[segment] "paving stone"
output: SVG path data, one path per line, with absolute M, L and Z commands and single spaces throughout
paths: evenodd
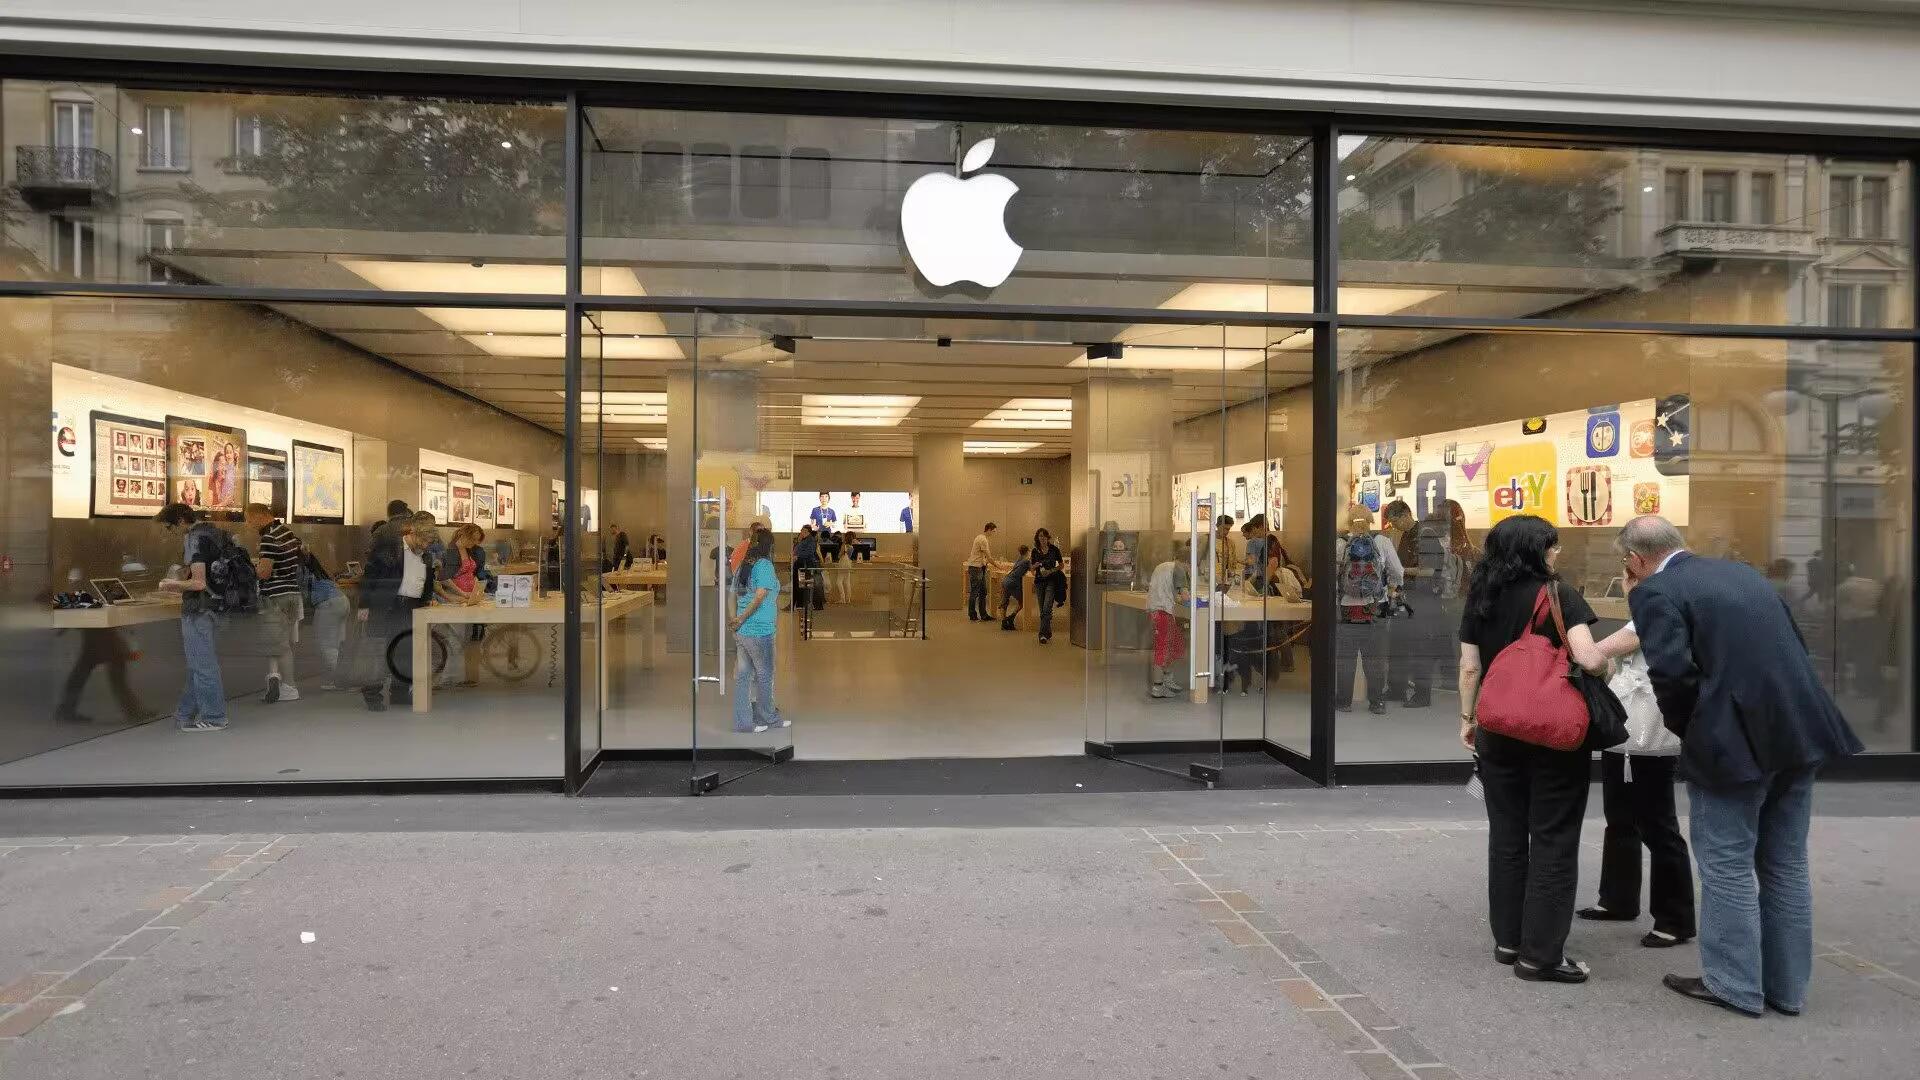
M 165 928 L 177 928 L 186 925 L 216 905 L 212 901 L 200 900 L 188 900 L 182 902 L 166 913 L 152 920 L 151 926 Z
M 110 957 L 122 958 L 140 956 L 168 938 L 174 931 L 170 928 L 149 928 L 140 930 L 113 947 L 109 952 Z
M 227 880 L 238 881 L 247 880 L 259 875 L 272 864 L 252 861 L 248 861 L 227 871 L 222 877 Z
M 1349 1052 L 1376 1050 L 1377 1045 L 1371 1037 L 1358 1027 L 1342 1012 L 1336 1009 L 1304 1011 L 1301 1015 L 1308 1017 L 1332 1039 L 1338 1049 Z
M 1374 1036 L 1404 1065 L 1438 1063 L 1437 1055 L 1416 1040 L 1410 1031 L 1404 1027 L 1373 1031 Z M 1344 1008 L 1346 1002 L 1344 998 L 1341 1002 Z
M 1214 900 L 1215 896 L 1212 890 L 1201 882 L 1191 881 L 1175 886 L 1176 893 L 1182 899 L 1196 902 Z
M 1830 953 L 1819 958 L 1845 970 L 1859 975 L 1869 975 L 1881 970 L 1879 966 L 1847 953 Z
M 1418 1080 L 1461 1080 L 1460 1074 L 1450 1067 L 1442 1065 L 1436 1066 L 1415 1067 L 1409 1070 Z
M 1324 962 L 1299 962 L 1295 964 L 1303 975 L 1311 979 L 1330 997 L 1339 997 L 1358 994 L 1358 989 L 1342 975 Z
M 1319 1009 L 1328 1007 L 1330 1003 L 1312 983 L 1302 978 L 1282 978 L 1275 983 L 1283 995 L 1295 1006 L 1302 1009 Z
M 1176 868 L 1180 865 L 1179 861 L 1166 852 L 1156 852 L 1149 856 L 1149 864 L 1157 870 Z
M 1241 920 L 1214 920 L 1213 925 L 1233 944 L 1239 946 L 1259 946 L 1265 949 L 1266 943 L 1260 934 Z
M 92 961 L 57 984 L 51 991 L 55 996 L 81 997 L 130 961 L 119 958 L 100 958 Z
M 137 911 L 120 917 L 100 927 L 100 932 L 116 939 L 132 933 L 144 927 L 154 919 L 156 912 L 150 909 Z
M 1337 1004 L 1343 1009 L 1358 1023 L 1364 1028 L 1375 1029 L 1395 1027 L 1399 1026 L 1399 1022 L 1386 1014 L 1371 998 L 1364 996 L 1342 998 Z
M 1172 857 L 1185 861 L 1199 861 L 1205 859 L 1205 853 L 1199 846 L 1189 843 L 1177 844 L 1169 846 L 1168 852 Z
M 1288 932 L 1265 932 L 1266 939 L 1289 959 L 1298 962 L 1311 962 L 1321 960 L 1317 952 L 1307 945 L 1295 934 Z
M 1242 913 L 1242 918 L 1257 929 L 1277 933 L 1286 931 L 1278 916 L 1270 912 L 1262 911 L 1249 911 Z
M 183 835 L 171 834 L 132 836 L 122 839 L 119 843 L 125 845 L 173 845 L 185 842 L 188 838 Z
M 7 1006 L 25 1003 L 59 981 L 62 976 L 56 972 L 35 972 L 23 976 L 0 988 L 0 1006 Z
M 248 857 L 227 855 L 213 858 L 207 862 L 207 868 L 211 870 L 229 870 L 244 864 Z
M 1408 1073 L 1385 1054 L 1376 1052 L 1348 1053 L 1348 1059 L 1370 1080 L 1406 1080 Z
M 1298 979 L 1300 974 L 1293 965 L 1269 946 L 1263 945 L 1255 947 L 1240 948 L 1233 951 L 1236 961 L 1242 964 L 1250 971 L 1266 979 Z
M 1245 893 L 1237 890 L 1230 890 L 1219 893 L 1219 899 L 1237 913 L 1255 911 L 1260 910 L 1260 905 Z
M 205 901 L 215 901 L 223 899 L 241 884 L 240 882 L 226 881 L 215 881 L 203 887 L 193 894 L 193 899 Z
M 27 837 L 5 837 L 4 841 L 8 846 L 21 847 L 46 846 L 60 843 L 65 838 L 57 836 L 29 836 Z
M 198 886 L 175 886 L 160 891 L 147 899 L 142 905 L 142 910 L 153 911 L 163 911 L 176 905 L 192 896 Z
M 41 998 L 0 1019 L 0 1039 L 17 1038 L 28 1033 L 77 999 L 71 998 Z
M 1196 911 L 1209 920 L 1229 919 L 1233 917 L 1233 911 L 1223 901 L 1212 899 L 1191 902 Z
M 1184 867 L 1159 870 L 1161 877 L 1170 884 L 1181 884 L 1194 882 L 1198 879 L 1192 872 Z

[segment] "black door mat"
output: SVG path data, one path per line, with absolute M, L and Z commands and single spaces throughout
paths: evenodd
M 1218 758 L 1174 755 L 1147 755 L 1134 759 L 1182 774 L 1177 776 L 1126 763 L 1089 756 L 1036 757 L 1001 759 L 955 758 L 859 761 L 792 761 L 770 766 L 731 760 L 703 763 L 699 771 L 718 773 L 722 783 L 713 795 L 965 795 L 1177 791 L 1203 788 L 1202 784 L 1182 778 L 1190 761 L 1218 764 Z M 684 796 L 689 794 L 690 767 L 686 761 L 602 760 L 580 793 L 586 796 Z M 1223 789 L 1312 788 L 1313 783 L 1280 762 L 1262 753 L 1231 753 L 1225 758 Z

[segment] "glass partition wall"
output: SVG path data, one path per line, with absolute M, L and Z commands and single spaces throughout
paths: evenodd
M 1831 688 L 1873 752 L 1911 754 L 1914 314 L 1912 148 L 1753 145 L 1437 138 L 1411 123 L 1369 134 L 1046 124 L 987 103 L 971 119 L 645 109 L 591 101 L 278 92 L 105 81 L 10 79 L 0 85 L 0 349 L 11 376 L 3 628 L 8 669 L 43 692 L 0 724 L 0 787 L 38 789 L 434 781 L 574 786 L 605 760 L 657 761 L 666 793 L 745 780 L 786 759 L 1096 753 L 1216 782 L 1244 751 L 1278 756 L 1313 777 L 1419 775 L 1456 760 L 1455 637 L 1476 550 L 1501 517 L 1538 512 L 1561 528 L 1565 573 L 1607 626 L 1627 613 L 1608 544 L 1635 512 L 1671 516 L 1697 551 L 1750 562 L 1777 584 Z M 314 559 L 297 575 L 204 621 L 158 583 L 209 555 L 153 519 L 173 502 L 254 552 L 279 521 Z M 1361 528 L 1395 552 L 1394 603 L 1353 618 L 1334 578 Z M 735 626 L 756 523 L 769 530 L 774 619 L 767 664 L 744 655 Z M 1063 586 L 1032 573 L 1041 531 L 1060 549 Z M 181 709 L 226 731 L 175 731 Z

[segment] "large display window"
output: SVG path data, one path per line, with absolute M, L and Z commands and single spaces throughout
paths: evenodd
M 645 757 L 1116 753 L 1197 780 L 1250 754 L 1312 775 L 1459 772 L 1453 675 L 1461 594 L 1485 531 L 1517 513 L 1544 516 L 1561 531 L 1561 571 L 1610 624 L 1627 613 L 1612 537 L 1636 513 L 1668 516 L 1696 551 L 1760 567 L 1795 614 L 1823 677 L 1874 752 L 1912 752 L 1914 196 L 1907 148 L 1839 140 L 1671 136 L 1639 146 L 1603 131 L 1515 138 L 1489 126 L 1313 122 L 955 100 L 935 118 L 848 97 L 663 109 L 607 92 L 361 94 L 193 85 L 160 80 L 9 79 L 0 84 L 0 357 L 16 438 L 0 575 L 18 684 L 44 688 L 0 726 L 0 786 L 530 779 L 575 785 L 600 762 Z M 209 662 L 154 586 L 193 552 L 154 518 L 171 505 L 257 547 L 261 514 L 288 522 L 320 569 L 290 631 L 229 619 L 212 647 L 234 727 L 210 749 L 185 750 L 170 724 L 189 675 Z M 771 529 L 783 603 L 818 593 L 837 610 L 780 640 L 779 671 L 808 698 L 863 703 L 766 744 L 734 737 L 732 617 L 756 523 Z M 1394 609 L 1359 619 L 1333 581 L 1357 531 L 1383 535 L 1401 563 Z M 934 662 L 832 661 L 791 651 L 814 635 L 933 641 Z M 974 654 L 939 626 L 1002 621 L 1068 660 Z M 390 584 L 411 553 L 435 565 L 415 613 L 394 614 Z M 1059 554 L 1070 586 L 1040 599 L 1020 546 Z M 813 567 L 797 533 L 807 524 L 860 538 Z M 364 631 L 357 616 L 370 577 L 391 617 Z M 299 696 L 265 701 L 266 673 L 290 668 Z M 1008 700 L 1062 722 L 998 725 Z M 406 728 L 370 719 L 371 698 L 420 721 Z M 143 124 L 169 117 L 159 157 Z M 1154 603 L 1177 628 L 1155 637 Z

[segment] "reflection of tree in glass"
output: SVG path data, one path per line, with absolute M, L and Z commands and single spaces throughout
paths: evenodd
M 564 227 L 563 113 L 551 107 L 454 101 L 277 97 L 264 99 L 257 112 L 268 135 L 255 153 L 223 159 L 222 167 L 260 180 L 260 187 L 219 194 L 194 185 L 188 192 L 208 224 L 224 226 L 319 227 L 509 234 L 557 234 Z
M 1343 258 L 1440 261 L 1518 265 L 1605 266 L 1624 263 L 1608 238 L 1621 208 L 1618 191 L 1626 161 L 1621 155 L 1594 151 L 1383 140 L 1364 145 L 1341 166 L 1363 198 L 1340 212 L 1340 244 Z M 1438 207 L 1424 206 L 1410 223 L 1384 221 L 1382 209 L 1437 172 L 1448 174 L 1443 184 L 1426 186 L 1459 194 Z

